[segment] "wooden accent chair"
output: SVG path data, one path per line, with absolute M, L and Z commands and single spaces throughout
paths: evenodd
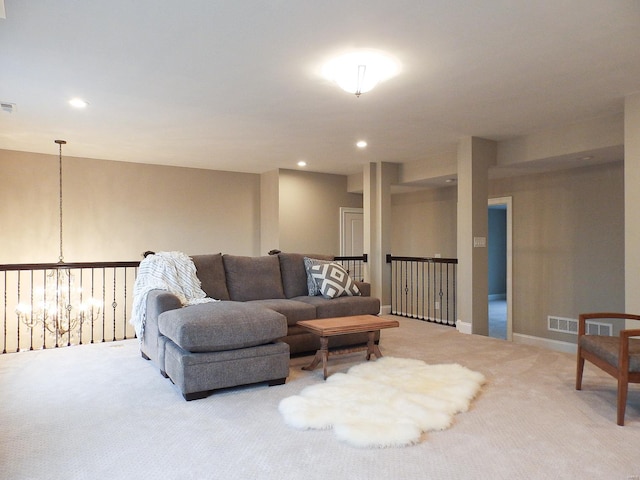
M 620 337 L 612 336 L 586 335 L 586 321 L 592 319 L 611 319 L 615 321 L 623 321 L 628 319 L 640 321 L 640 315 L 621 313 L 587 313 L 579 315 L 576 386 L 576 390 L 581 390 L 583 372 L 585 360 L 589 361 L 614 377 L 618 380 L 617 401 L 617 424 L 623 426 L 624 422 L 628 388 L 628 383 L 640 383 L 640 339 L 635 339 L 630 337 L 640 336 L 640 329 L 620 330 Z

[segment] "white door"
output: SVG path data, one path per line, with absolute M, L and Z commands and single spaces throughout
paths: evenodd
M 363 208 L 340 207 L 340 256 L 361 256 L 364 252 L 364 235 L 363 212 Z

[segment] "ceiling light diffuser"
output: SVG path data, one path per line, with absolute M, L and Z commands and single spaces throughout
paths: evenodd
M 375 50 L 368 49 L 349 52 L 335 58 L 326 63 L 322 70 L 322 75 L 327 79 L 334 82 L 344 90 L 357 96 L 373 89 L 377 84 L 398 74 L 400 70 L 399 62 L 388 54 Z
M 362 140 L 361 140 L 357 142 L 356 145 L 359 148 L 364 148 L 368 145 L 366 141 Z
M 70 105 L 76 108 L 85 108 L 88 106 L 88 102 L 82 99 L 78 98 L 74 98 L 69 101 Z

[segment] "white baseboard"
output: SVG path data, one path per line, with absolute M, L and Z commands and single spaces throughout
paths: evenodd
M 523 334 L 513 333 L 513 342 L 523 344 L 540 347 L 562 352 L 575 354 L 577 351 L 577 345 L 572 343 L 538 337 Z
M 382 305 L 380 310 L 380 314 L 383 315 L 390 315 L 392 310 L 391 309 L 391 305 Z
M 512 336 L 514 343 L 529 345 L 567 353 L 575 354 L 577 351 L 577 344 L 550 339 L 515 333 Z M 460 333 L 467 334 L 472 334 L 472 323 L 457 320 L 456 324 L 456 328 Z
M 461 333 L 468 334 L 472 334 L 472 324 L 469 322 L 464 322 L 460 320 L 456 320 L 456 329 Z

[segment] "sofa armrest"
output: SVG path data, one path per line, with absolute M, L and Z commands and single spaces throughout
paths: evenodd
M 164 290 L 156 289 L 149 292 L 147 297 L 146 316 L 146 320 L 148 321 L 152 319 L 157 323 L 157 319 L 160 314 L 166 311 L 181 308 L 182 305 L 178 297 Z
M 180 300 L 174 295 L 164 290 L 156 289 L 148 292 L 146 302 L 146 311 L 144 332 L 141 344 L 141 351 L 143 357 L 153 361 L 159 367 L 161 371 L 164 371 L 164 362 L 163 355 L 159 347 L 161 334 L 158 327 L 158 318 L 160 314 L 166 311 L 182 308 Z
M 367 297 L 371 295 L 371 287 L 370 283 L 366 282 L 358 281 L 354 281 L 354 282 L 358 288 L 361 293 L 362 296 L 367 296 Z

